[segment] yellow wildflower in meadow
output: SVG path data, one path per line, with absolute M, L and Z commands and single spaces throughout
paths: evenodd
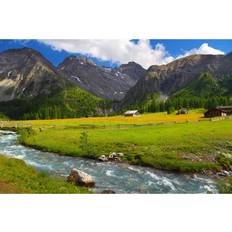
M 18 121 L 14 121 L 2 122 L 5 126 L 9 125 L 26 126 L 67 126 L 92 125 L 106 125 L 129 124 L 144 124 L 164 122 L 177 122 L 195 121 L 202 120 L 203 115 L 202 111 L 190 111 L 189 114 L 178 115 L 174 114 L 167 114 L 166 112 L 158 113 L 141 114 L 140 116 L 129 117 L 121 116 L 98 117 L 75 118 L 67 119 L 62 119 L 40 120 L 36 120 Z

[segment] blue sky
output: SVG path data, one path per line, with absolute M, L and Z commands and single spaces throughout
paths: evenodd
M 165 40 L 167 39 L 159 40 L 140 40 L 136 39 L 134 40 L 40 40 L 42 41 L 34 40 L 0 40 L 0 52 L 12 48 L 30 47 L 39 51 L 49 60 L 55 65 L 58 65 L 66 57 L 70 55 L 78 55 L 92 59 L 95 62 L 100 65 L 107 66 L 116 66 L 122 63 L 126 63 L 132 61 L 139 63 L 146 68 L 153 64 L 160 64 L 167 63 L 181 57 L 193 54 L 226 54 L 232 51 L 232 40 Z
M 221 50 L 226 54 L 230 52 L 232 52 L 232 40 L 151 40 L 151 42 L 154 46 L 155 43 L 160 43 L 164 44 L 167 49 L 172 55 L 177 56 L 184 51 L 186 51 L 195 48 L 199 48 L 202 44 L 207 43 L 211 47 Z

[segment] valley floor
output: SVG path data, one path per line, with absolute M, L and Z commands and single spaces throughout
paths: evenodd
M 63 155 L 84 157 L 96 159 L 103 155 L 108 155 L 113 152 L 121 152 L 124 154 L 123 161 L 133 164 L 148 166 L 160 169 L 180 172 L 201 173 L 211 174 L 225 170 L 230 170 L 232 163 L 232 130 L 230 130 L 232 123 L 232 119 L 210 121 L 202 119 L 202 111 L 194 111 L 187 115 L 166 115 L 163 113 L 143 115 L 139 117 L 124 117 L 118 116 L 114 117 L 73 119 L 6 122 L 2 126 L 11 127 L 16 126 L 21 135 L 20 142 L 28 146 L 46 151 L 53 152 Z M 224 186 L 224 192 L 229 189 Z M 227 181 L 227 184 L 231 181 Z

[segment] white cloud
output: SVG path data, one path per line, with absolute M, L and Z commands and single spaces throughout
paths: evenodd
M 51 46 L 54 50 L 64 50 L 71 53 L 79 53 L 92 56 L 104 60 L 110 60 L 114 62 L 122 63 L 126 63 L 130 61 L 137 62 L 147 69 L 150 65 L 157 64 L 162 64 L 167 63 L 175 59 L 167 53 L 165 47 L 161 44 L 157 44 L 153 47 L 151 47 L 149 40 L 139 40 L 136 44 L 129 40 L 42 40 L 41 42 Z
M 121 64 L 131 61 L 137 62 L 145 68 L 147 68 L 152 65 L 157 64 L 155 65 L 165 64 L 179 58 L 194 54 L 224 54 L 223 52 L 214 48 L 210 47 L 207 43 L 203 43 L 199 48 L 194 48 L 180 55 L 175 58 L 169 54 L 164 45 L 159 43 L 157 43 L 153 48 L 148 40 L 139 40 L 136 44 L 129 40 L 41 40 L 41 42 L 51 46 L 55 50 L 64 50 L 71 53 L 79 53 L 87 55 L 98 58 L 104 60 L 110 60 Z
M 225 53 L 222 51 L 209 46 L 208 43 L 204 43 L 198 48 L 194 48 L 177 57 L 178 58 L 186 57 L 187 56 L 197 54 L 207 54 L 218 55 L 222 55 Z

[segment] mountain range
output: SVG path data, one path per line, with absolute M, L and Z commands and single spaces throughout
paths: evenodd
M 23 48 L 21 49 L 11 49 L 4 52 L 0 53 L 0 101 L 7 101 L 19 98 L 36 96 L 41 95 L 47 95 L 53 92 L 58 88 L 63 86 L 65 82 L 69 82 L 99 97 L 114 100 L 121 100 L 129 89 L 145 74 L 145 70 L 139 65 L 133 62 L 121 66 L 117 68 L 109 68 L 97 66 L 96 64 L 91 61 L 84 58 L 73 56 L 68 57 L 57 67 L 53 66 L 49 61 L 38 52 L 29 48 Z
M 150 94 L 159 93 L 162 98 L 166 99 L 182 89 L 185 88 L 195 80 L 198 79 L 201 73 L 206 72 L 211 73 L 215 79 L 219 79 L 231 74 L 232 74 L 232 53 L 225 56 L 223 55 L 193 55 L 179 59 L 165 65 L 159 65 L 161 66 L 154 65 L 149 68 L 146 73 L 128 92 L 122 101 L 122 105 L 126 106 L 134 103 L 143 101 Z
M 140 65 L 133 62 L 129 62 L 128 64 L 124 64 L 116 68 L 101 67 L 96 65 L 95 63 L 87 59 L 74 56 L 70 56 L 65 59 L 58 67 L 58 72 L 62 75 L 66 76 L 68 80 L 89 92 L 99 97 L 107 99 L 116 100 L 122 100 L 130 88 L 135 85 L 138 80 L 145 74 L 145 70 Z
M 0 53 L 0 112 L 10 117 L 17 115 L 18 118 L 39 118 L 54 117 L 67 117 L 97 115 L 134 107 L 139 104 L 144 104 L 150 96 L 156 95 L 156 100 L 163 101 L 179 96 L 180 97 L 199 96 L 199 90 L 209 93 L 211 89 L 218 88 L 217 95 L 229 97 L 232 93 L 231 80 L 227 77 L 232 74 L 232 53 L 225 55 L 193 55 L 179 59 L 164 65 L 153 65 L 146 70 L 141 66 L 133 61 L 115 68 L 102 67 L 87 59 L 77 56 L 69 56 L 61 63 L 56 67 L 51 63 L 40 53 L 30 48 L 22 48 L 20 49 L 11 49 Z M 207 76 L 202 76 L 202 73 L 207 73 L 212 76 Z M 210 97 L 210 94 L 204 94 L 200 96 L 206 96 Z

